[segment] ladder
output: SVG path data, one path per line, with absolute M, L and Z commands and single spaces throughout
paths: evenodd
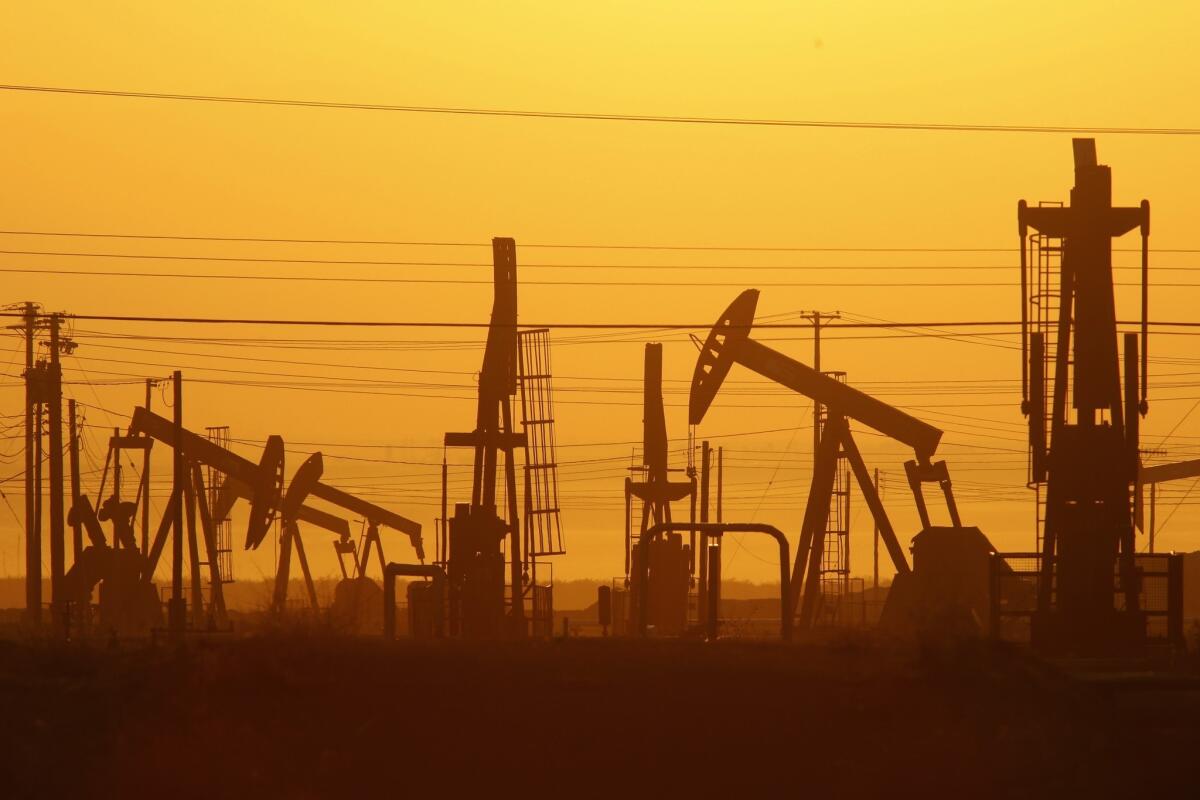
M 219 520 L 212 519 L 218 570 L 221 584 L 234 583 L 233 570 L 232 521 L 226 517 Z M 210 509 L 216 508 L 224 475 L 210 465 L 205 467 L 205 474 L 207 501 Z M 206 427 L 206 439 L 228 451 L 230 443 L 230 428 L 226 426 Z M 208 567 L 207 562 L 201 562 L 201 566 Z
M 1030 291 L 1028 316 L 1033 332 L 1042 334 L 1045 345 L 1043 357 L 1043 374 L 1047 377 L 1047 386 L 1052 386 L 1053 370 L 1057 348 L 1057 336 L 1061 297 L 1061 271 L 1064 242 L 1062 238 L 1035 234 L 1029 237 L 1027 259 Z M 1027 485 L 1035 491 L 1035 552 L 1041 552 L 1046 514 L 1046 493 L 1044 484 L 1033 479 L 1031 450 L 1029 457 Z M 1043 409 L 1031 409 L 1031 415 L 1037 414 L 1045 430 L 1048 442 L 1052 421 L 1053 405 L 1053 393 L 1048 391 L 1044 396 Z M 1039 202 L 1039 207 L 1063 207 L 1063 202 Z
M 531 561 L 540 556 L 565 554 L 559 502 L 549 338 L 549 329 L 522 330 L 517 334 L 519 358 L 519 384 L 521 399 L 521 422 L 526 435 L 525 458 L 525 557 Z

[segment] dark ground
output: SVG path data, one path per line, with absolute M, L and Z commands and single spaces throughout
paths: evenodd
M 128 798 L 321 797 L 401 797 L 436 790 L 439 797 L 729 796 L 846 797 L 1141 797 L 1158 788 L 1174 787 L 1173 797 L 1196 796 L 1195 748 L 1200 727 L 1200 690 L 1187 681 L 1136 690 L 1073 680 L 1017 652 L 973 644 L 919 648 L 862 638 L 794 645 L 581 639 L 523 644 L 404 643 L 292 634 L 173 646 L 77 647 L 0 643 L 0 797 L 124 797 Z

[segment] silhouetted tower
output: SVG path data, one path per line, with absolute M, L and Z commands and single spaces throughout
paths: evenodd
M 638 545 L 646 531 L 654 525 L 672 522 L 671 502 L 691 498 L 691 520 L 695 519 L 696 480 L 694 476 L 686 481 L 670 481 L 668 442 L 662 388 L 662 345 L 656 342 L 645 345 L 643 432 L 643 464 L 634 468 L 641 476 L 641 480 L 626 479 L 626 576 L 637 574 L 639 565 L 635 561 L 645 552 Z M 646 599 L 640 596 L 636 580 L 631 583 L 631 614 L 637 619 L 640 603 L 647 602 L 647 620 L 661 634 L 679 634 L 686 627 L 689 581 L 694 568 L 695 535 L 686 545 L 680 533 L 671 533 L 652 544 L 648 555 L 649 579 Z M 633 497 L 642 501 L 641 519 L 637 534 L 633 534 Z
M 1146 637 L 1145 617 L 1139 612 L 1139 587 L 1134 568 L 1134 538 L 1131 487 L 1137 473 L 1139 416 L 1146 414 L 1149 202 L 1136 207 L 1113 207 L 1110 167 L 1098 165 L 1094 139 L 1074 139 L 1075 182 L 1068 207 L 1018 205 L 1021 246 L 1022 292 L 1023 412 L 1030 417 L 1031 485 L 1045 485 L 1046 499 L 1037 608 L 1032 631 L 1035 644 L 1047 648 L 1092 654 L 1126 652 L 1139 646 Z M 1124 335 L 1124 383 L 1118 352 L 1111 239 L 1140 228 L 1142 242 L 1140 382 L 1137 334 Z M 1029 264 L 1027 236 L 1030 229 L 1061 247 L 1056 323 L 1053 327 L 1053 355 L 1047 349 L 1046 331 L 1030 320 L 1030 308 L 1041 313 L 1046 291 L 1041 262 Z
M 493 238 L 494 300 L 482 368 L 479 375 L 476 424 L 473 432 L 445 434 L 445 446 L 470 446 L 474 451 L 471 503 L 457 503 L 449 523 L 448 577 L 449 581 L 451 632 L 472 638 L 526 635 L 523 581 L 523 568 L 515 457 L 516 448 L 528 445 L 524 431 L 515 431 L 512 400 L 517 390 L 518 364 L 516 246 L 512 238 Z M 498 507 L 497 484 L 500 455 L 504 456 L 503 508 Z M 505 560 L 509 568 L 509 592 L 505 591 Z

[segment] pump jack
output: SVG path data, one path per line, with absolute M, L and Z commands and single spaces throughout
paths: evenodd
M 544 633 L 552 616 L 552 595 L 530 578 L 536 568 L 536 556 L 563 553 L 558 515 L 553 419 L 550 414 L 548 341 L 545 330 L 517 332 L 516 244 L 512 238 L 493 238 L 494 299 L 482 367 L 478 379 L 478 399 L 475 429 L 469 432 L 447 432 L 444 439 L 445 447 L 471 447 L 474 451 L 471 503 L 456 503 L 453 518 L 443 521 L 449 532 L 449 543 L 442 554 L 448 576 L 450 633 L 470 638 L 523 637 L 527 634 L 525 595 L 533 593 L 535 622 Z M 526 486 L 525 516 L 527 529 L 536 525 L 539 537 L 527 536 L 523 554 L 517 491 L 515 450 L 525 448 Z M 497 474 L 500 454 L 504 454 L 504 517 L 500 515 L 497 500 Z M 521 382 L 523 431 L 515 429 L 512 398 Z M 509 570 L 506 614 L 505 559 Z M 446 509 L 447 491 L 443 481 L 442 507 Z M 537 429 L 533 442 L 526 432 Z
M 1046 485 L 1046 507 L 1037 589 L 1037 609 L 1032 619 L 1032 641 L 1039 649 L 1083 655 L 1137 654 L 1146 645 L 1147 631 L 1134 538 L 1134 512 L 1130 489 L 1138 475 L 1139 418 L 1147 413 L 1148 271 L 1149 202 L 1143 200 L 1138 207 L 1113 207 L 1111 168 L 1099 164 L 1094 139 L 1073 139 L 1075 181 L 1068 206 L 1018 206 L 1022 288 L 1023 411 L 1030 420 L 1031 485 Z M 1118 352 L 1111 240 L 1134 230 L 1141 230 L 1141 269 L 1140 382 L 1138 334 L 1124 335 L 1124 382 Z M 1060 287 L 1043 287 L 1044 295 L 1030 296 L 1026 246 L 1030 227 L 1040 236 L 1061 242 Z M 1058 319 L 1027 320 L 1042 296 L 1057 300 Z M 1053 367 L 1053 396 L 1047 397 L 1047 367 Z M 1075 410 L 1075 421 L 1069 420 L 1068 395 Z
M 358 549 L 350 538 L 348 526 L 340 519 L 334 547 L 344 577 L 336 588 L 331 611 L 340 622 L 361 631 L 377 631 L 382 623 L 382 589 L 366 575 L 372 543 L 379 558 L 381 579 L 385 578 L 386 564 L 379 529 L 388 527 L 407 534 L 419 562 L 423 564 L 425 556 L 420 524 L 320 481 L 323 470 L 323 458 L 319 452 L 310 455 L 294 474 L 282 501 L 279 518 L 282 531 L 279 569 L 276 578 L 275 609 L 282 610 L 286 602 L 291 546 L 295 546 L 303 572 L 311 606 L 315 611 L 318 606 L 314 587 L 304 554 L 298 521 L 306 515 L 304 501 L 311 496 L 363 517 L 368 531 Z M 347 575 L 342 558 L 349 554 L 356 565 L 353 577 Z
M 378 528 L 382 525 L 406 534 L 420 561 L 424 560 L 424 552 L 420 524 L 320 481 L 323 470 L 321 453 L 312 454 L 296 472 L 285 493 L 283 489 L 284 444 L 279 436 L 269 437 L 261 463 L 256 465 L 197 434 L 184 430 L 180 441 L 171 422 L 141 407 L 135 409 L 130 435 L 161 441 L 171 447 L 181 447 L 191 462 L 207 543 L 210 538 L 211 520 L 225 518 L 239 497 L 251 501 L 250 519 L 245 543 L 246 549 L 256 549 L 265 539 L 272 521 L 279 519 L 281 531 L 279 563 L 273 600 L 274 610 L 281 611 L 286 603 L 292 549 L 296 552 L 304 577 L 310 604 L 317 608 L 317 599 L 298 523 L 306 522 L 335 534 L 335 551 L 339 554 L 354 550 L 348 523 L 343 519 L 306 504 L 308 497 L 318 499 L 366 519 L 382 556 L 382 546 L 378 540 Z M 213 509 L 207 509 L 199 469 L 201 465 L 212 467 L 226 476 Z M 214 569 L 216 562 L 210 549 L 209 562 Z
M 310 496 L 365 518 L 375 534 L 379 554 L 378 527 L 383 524 L 407 534 L 420 560 L 424 558 L 420 524 L 321 482 L 322 462 L 319 452 L 309 457 L 284 491 L 284 442 L 279 436 L 269 437 L 258 465 L 142 407 L 137 407 L 126 435 L 115 435 L 110 442 L 109 463 L 118 464 L 123 449 L 147 450 L 156 440 L 181 453 L 186 466 L 185 481 L 172 492 L 153 540 L 145 553 L 138 552 L 132 524 L 138 503 L 120 500 L 116 485 L 97 513 L 87 495 L 80 495 L 71 511 L 70 523 L 81 525 L 91 541 L 64 580 L 68 602 L 86 604 L 96 583 L 101 582 L 101 617 L 106 626 L 126 632 L 143 632 L 161 617 L 152 579 L 181 503 L 185 503 L 191 570 L 193 622 L 199 620 L 203 602 L 199 589 L 201 565 L 209 567 L 211 592 L 208 613 L 209 627 L 224 625 L 225 611 L 214 520 L 226 518 L 239 498 L 251 502 L 244 547 L 255 550 L 264 540 L 276 519 L 282 529 L 280 562 L 276 577 L 274 608 L 281 609 L 285 603 L 291 551 L 296 548 L 311 603 L 316 606 L 316 595 L 299 531 L 299 522 L 306 522 L 336 534 L 335 551 L 354 550 L 347 521 L 304 503 Z M 209 467 L 224 476 L 214 504 L 210 507 L 201 467 Z M 113 525 L 113 547 L 107 545 L 100 523 L 108 519 Z M 199 560 L 196 519 L 198 509 L 206 561 Z
M 258 466 L 187 430 L 182 430 L 182 446 L 189 453 L 183 482 L 172 491 L 156 534 L 144 553 L 137 550 L 132 524 L 138 503 L 120 500 L 118 480 L 114 473 L 113 495 L 104 500 L 98 514 L 87 495 L 80 495 L 71 509 L 71 522 L 85 528 L 92 546 L 85 549 L 67 577 L 71 603 L 86 604 L 96 583 L 103 580 L 100 608 L 104 617 L 105 585 L 110 594 L 117 592 L 140 598 L 138 602 L 157 613 L 140 610 L 134 615 L 106 621 L 107 626 L 137 632 L 158 618 L 158 600 L 151 581 L 181 503 L 186 504 L 191 571 L 193 619 L 197 621 L 202 610 L 199 589 L 200 574 L 195 511 L 197 505 L 210 579 L 209 627 L 219 627 L 225 623 L 225 609 L 213 519 L 225 518 L 232 500 L 222 509 L 210 509 L 200 466 L 211 466 L 226 475 L 227 496 L 239 494 L 253 499 L 247 533 L 247 541 L 262 540 L 278 505 L 276 498 L 282 483 L 283 443 L 275 436 L 269 442 Z M 127 435 L 116 435 L 110 440 L 108 462 L 118 466 L 123 449 L 148 450 L 156 439 L 174 448 L 178 443 L 175 424 L 170 421 L 137 407 Z M 106 520 L 113 524 L 113 547 L 109 548 L 99 524 Z
M 669 477 L 668 444 L 662 388 L 662 346 L 659 342 L 645 345 L 643 435 L 643 481 L 625 480 L 626 523 L 625 540 L 626 546 L 625 563 L 627 584 L 631 594 L 630 619 L 642 619 L 640 605 L 647 604 L 645 618 L 660 634 L 675 635 L 682 633 L 687 623 L 689 580 L 695 572 L 696 533 L 692 529 L 690 543 L 684 544 L 681 533 L 672 532 L 650 544 L 648 549 L 639 546 L 651 527 L 672 524 L 671 502 L 690 498 L 690 521 L 694 523 L 696 514 L 696 480 L 693 475 L 688 481 L 671 481 Z M 636 540 L 632 531 L 632 501 L 635 497 L 643 502 L 640 529 Z M 641 559 L 647 559 L 646 597 L 641 596 L 641 582 L 629 578 L 639 573 Z
M 978 529 L 962 527 L 945 461 L 931 462 L 943 432 L 906 413 L 749 338 L 759 293 L 751 288 L 736 298 L 715 324 L 701 350 L 693 376 L 689 405 L 689 424 L 700 424 L 733 365 L 738 363 L 826 407 L 826 423 L 818 444 L 813 477 L 791 576 L 790 614 L 800 610 L 799 625 L 811 627 L 820 595 L 820 573 L 824 539 L 839 451 L 846 456 L 897 572 L 883 617 L 898 620 L 930 611 L 939 614 L 949 605 L 985 618 L 987 554 L 992 549 Z M 912 448 L 916 457 L 904 465 L 924 530 L 912 540 L 917 576 L 910 566 L 849 427 L 849 420 L 855 420 Z M 937 483 L 944 495 L 952 526 L 933 527 L 922 489 L 925 483 Z M 956 571 L 949 553 L 971 552 L 974 581 L 947 580 L 947 574 Z

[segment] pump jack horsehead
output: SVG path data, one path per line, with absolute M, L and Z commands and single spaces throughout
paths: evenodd
M 700 353 L 693 376 L 689 405 L 689 424 L 699 425 L 735 362 L 825 406 L 829 414 L 817 450 L 813 477 L 790 581 L 791 595 L 789 606 L 793 616 L 799 606 L 800 627 L 811 627 L 820 597 L 820 577 L 826 522 L 828 517 L 839 451 L 847 457 L 857 482 L 878 527 L 897 574 L 887 606 L 901 608 L 892 614 L 911 614 L 914 601 L 913 571 L 891 524 L 848 424 L 852 419 L 912 448 L 916 457 L 904 465 L 924 530 L 914 540 L 914 553 L 926 533 L 937 548 L 954 547 L 955 540 L 976 543 L 986 571 L 986 552 L 991 548 L 976 528 L 962 528 L 945 461 L 931 461 L 943 432 L 894 407 L 819 372 L 749 337 L 759 293 L 749 288 L 730 305 L 712 329 Z M 924 483 L 937 483 L 944 494 L 952 527 L 933 527 L 922 491 Z M 940 590 L 924 578 L 921 593 L 927 600 Z M 972 612 L 983 614 L 979 599 L 970 603 Z

